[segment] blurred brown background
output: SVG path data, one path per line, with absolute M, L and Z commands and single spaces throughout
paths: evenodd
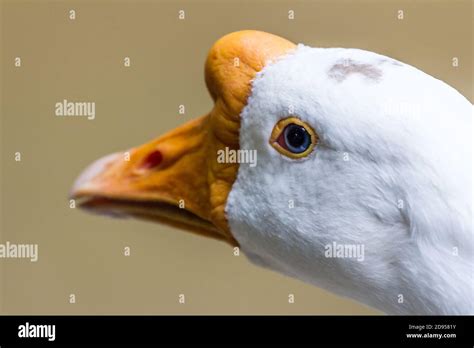
M 221 35 L 241 29 L 259 29 L 283 36 L 295 42 L 324 47 L 358 47 L 397 58 L 449 83 L 472 101 L 472 1 L 132 1 L 3 1 L 1 17 L 2 98 L 1 103 L 1 162 L 2 168 L 1 243 L 39 243 L 39 260 L 35 263 L 22 259 L 0 259 L 2 312 L 10 314 L 45 313 L 120 314 L 373 314 L 373 310 L 313 287 L 252 265 L 243 256 L 235 257 L 226 244 L 147 222 L 106 218 L 69 208 L 68 191 L 76 176 L 89 162 L 105 154 L 141 144 L 209 110 L 212 104 L 203 79 L 203 65 L 209 48 Z M 54 105 L 63 100 L 96 102 L 96 119 L 91 121 L 83 117 L 56 117 Z M 178 304 L 178 294 L 186 294 L 186 304 Z M 186 105 L 186 115 L 178 115 L 179 104 Z M 14 57 L 21 57 L 22 67 L 14 67 Z M 123 67 L 124 57 L 131 57 L 131 67 Z M 131 257 L 122 255 L 125 246 L 131 247 Z M 288 293 L 295 294 L 295 304 L 288 304 Z M 17 150 L 22 154 L 22 162 L 13 161 Z M 76 10 L 76 20 L 68 19 L 70 9 Z M 459 57 L 459 67 L 452 67 L 452 57 Z M 69 294 L 76 294 L 76 304 L 69 304 Z M 185 20 L 178 20 L 179 10 L 185 10 Z M 404 20 L 397 19 L 398 10 L 404 10 Z M 289 10 L 294 10 L 295 20 L 288 20 Z

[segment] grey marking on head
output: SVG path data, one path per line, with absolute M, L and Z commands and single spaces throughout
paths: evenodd
M 382 70 L 375 66 L 370 64 L 357 62 L 351 59 L 342 59 L 337 63 L 332 66 L 328 72 L 328 76 L 334 79 L 338 82 L 342 82 L 350 75 L 356 73 L 363 75 L 363 76 L 376 82 L 380 81 L 383 74 Z
M 400 67 L 404 65 L 400 62 L 394 59 L 390 58 L 385 58 L 378 61 L 382 64 L 385 63 L 389 63 L 395 66 L 400 66 Z

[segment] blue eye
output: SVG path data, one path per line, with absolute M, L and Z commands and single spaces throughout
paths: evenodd
M 295 154 L 303 153 L 305 151 L 310 147 L 312 141 L 310 133 L 303 126 L 292 123 L 284 127 L 284 130 L 279 137 L 277 141 L 280 146 L 289 151 Z
M 272 147 L 281 154 L 292 159 L 298 159 L 306 157 L 313 151 L 319 140 L 318 134 L 314 130 L 309 124 L 295 116 L 291 116 L 280 120 L 275 124 L 270 137 L 269 142 Z

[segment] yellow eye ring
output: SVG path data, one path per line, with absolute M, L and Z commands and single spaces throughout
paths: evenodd
M 305 122 L 296 117 L 292 116 L 287 118 L 279 120 L 274 127 L 271 134 L 269 142 L 272 147 L 285 156 L 295 159 L 303 158 L 309 155 L 313 150 L 318 141 L 318 136 L 311 126 L 310 126 Z

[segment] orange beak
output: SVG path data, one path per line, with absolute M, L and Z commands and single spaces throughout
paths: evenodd
M 76 181 L 72 190 L 72 195 L 83 208 L 113 215 L 137 217 L 160 222 L 219 239 L 227 239 L 231 242 L 231 235 L 224 235 L 211 221 L 211 208 L 208 161 L 217 159 L 210 153 L 209 124 L 209 115 L 191 121 L 159 138 L 141 146 L 122 153 L 112 154 L 98 160 L 89 166 Z
M 238 245 L 229 229 L 225 212 L 226 201 L 238 171 L 238 163 L 221 163 L 217 161 L 218 151 L 223 149 L 239 150 L 240 114 L 250 93 L 252 79 L 265 65 L 268 60 L 272 60 L 293 48 L 294 44 L 277 36 L 257 31 L 243 31 L 230 34 L 220 39 L 211 49 L 206 64 L 206 84 L 216 104 L 209 114 L 189 122 L 151 142 L 125 152 L 107 156 L 93 163 L 77 179 L 72 189 L 71 196 L 78 201 L 81 207 L 89 210 L 116 215 L 126 215 L 160 222 L 203 235 L 226 241 L 233 245 Z M 235 58 L 239 58 L 239 64 L 235 64 Z

